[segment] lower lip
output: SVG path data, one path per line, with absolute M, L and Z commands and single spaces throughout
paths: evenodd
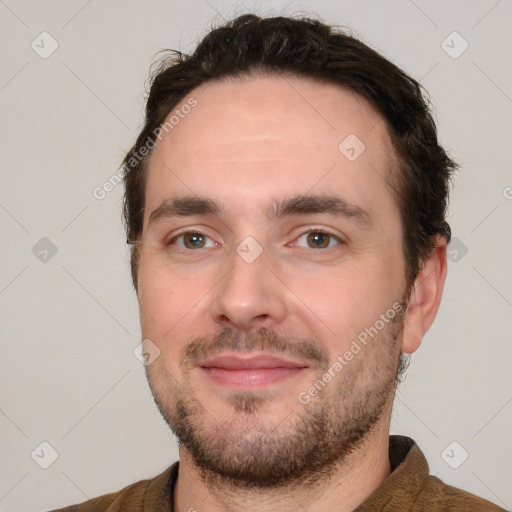
M 281 367 L 275 368 L 235 369 L 213 368 L 206 368 L 202 368 L 211 379 L 217 383 L 226 386 L 248 388 L 253 388 L 281 382 L 296 375 L 306 368 L 285 368 Z

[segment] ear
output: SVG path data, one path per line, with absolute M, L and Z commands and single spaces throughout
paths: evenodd
M 437 314 L 441 300 L 447 271 L 446 246 L 447 248 L 446 238 L 438 236 L 435 247 L 423 265 L 411 288 L 405 319 L 402 345 L 401 350 L 405 353 L 412 353 L 418 349 L 425 334 L 431 326 Z

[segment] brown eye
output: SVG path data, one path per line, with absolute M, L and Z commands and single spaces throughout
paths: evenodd
M 205 238 L 204 236 L 197 233 L 188 233 L 184 235 L 184 244 L 187 248 L 192 249 L 200 248 L 204 247 L 205 243 Z
M 299 237 L 298 237 L 294 243 L 296 245 L 308 249 L 327 249 L 337 245 L 342 245 L 343 241 L 336 236 L 327 232 L 315 230 L 306 232 Z
M 312 248 L 324 248 L 328 247 L 332 236 L 325 233 L 319 232 L 309 232 L 307 238 L 308 245 Z
M 191 249 L 189 250 L 208 248 L 214 247 L 218 245 L 209 237 L 200 233 L 194 232 L 186 232 L 179 235 L 172 240 L 168 245 L 175 245 L 182 249 Z

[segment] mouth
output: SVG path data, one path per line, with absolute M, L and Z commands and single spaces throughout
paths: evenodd
M 199 367 L 207 377 L 216 383 L 226 387 L 242 389 L 253 388 L 259 388 L 284 381 L 298 375 L 309 367 L 300 362 L 284 359 L 268 354 L 242 356 L 237 353 L 236 355 L 228 354 L 220 355 L 200 363 Z

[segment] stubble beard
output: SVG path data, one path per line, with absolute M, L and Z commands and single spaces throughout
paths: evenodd
M 347 461 L 348 457 L 359 449 L 369 437 L 392 401 L 401 363 L 399 348 L 404 321 L 397 317 L 364 346 L 360 352 L 307 404 L 298 404 L 275 426 L 264 417 L 264 410 L 273 397 L 267 392 L 233 392 L 227 397 L 233 413 L 224 419 L 216 418 L 215 404 L 200 404 L 186 380 L 181 385 L 162 367 L 147 370 L 148 381 L 158 408 L 178 440 L 191 456 L 200 477 L 209 488 L 256 490 L 301 487 L 302 489 L 315 486 L 319 480 L 325 480 Z M 245 335 L 224 331 L 209 345 L 205 340 L 197 339 L 188 344 L 188 360 L 195 360 L 212 347 L 237 350 L 266 349 L 285 355 L 292 348 L 301 347 L 300 352 L 311 356 L 318 364 L 318 374 L 312 379 L 311 384 L 320 379 L 332 362 L 313 340 L 304 340 L 295 344 L 264 328 Z

